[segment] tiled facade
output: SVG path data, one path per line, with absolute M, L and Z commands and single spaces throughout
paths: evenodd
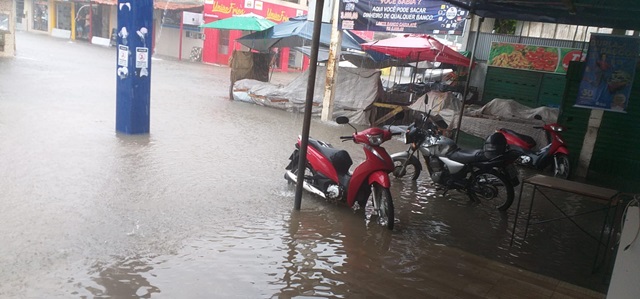
M 8 16 L 8 22 L 6 22 L 6 25 L 0 24 L 0 57 L 5 56 L 15 56 L 15 25 L 14 14 L 12 14 L 14 5 L 14 0 L 0 0 L 0 21 L 7 20 L 3 17 Z M 7 30 L 4 30 L 5 26 L 7 27 Z

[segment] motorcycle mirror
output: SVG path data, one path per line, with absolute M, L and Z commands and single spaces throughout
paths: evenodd
M 349 121 L 348 117 L 343 116 L 339 116 L 341 117 L 336 118 L 336 123 L 341 124 L 348 124 L 349 122 Z
M 536 114 L 535 116 L 534 114 L 534 119 L 538 120 L 542 120 L 542 117 L 540 115 Z

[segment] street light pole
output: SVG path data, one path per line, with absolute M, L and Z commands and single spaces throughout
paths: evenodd
M 153 0 L 139 0 L 135 1 L 119 0 L 116 8 L 118 20 L 117 43 L 116 88 L 116 130 L 121 133 L 128 134 L 148 134 L 150 125 L 150 104 L 151 49 L 153 38 Z
M 460 108 L 457 125 L 457 129 L 454 140 L 457 144 L 461 130 L 462 117 L 464 113 L 464 108 L 466 99 L 468 95 L 469 88 L 472 71 L 473 65 L 475 62 L 475 54 L 480 32 L 481 26 L 484 20 L 484 17 L 480 17 L 477 27 L 476 34 L 474 38 L 474 42 L 471 53 L 470 61 L 468 69 L 467 80 L 466 80 L 463 94 L 463 98 L 461 102 Z
M 308 80 L 307 87 L 302 134 L 301 139 L 299 158 L 297 177 L 295 200 L 294 206 L 295 210 L 300 210 L 305 170 L 307 162 L 307 150 L 312 112 L 312 108 L 315 85 L 316 77 L 319 43 L 322 19 L 324 0 L 316 0 L 315 14 L 313 28 L 313 32 Z

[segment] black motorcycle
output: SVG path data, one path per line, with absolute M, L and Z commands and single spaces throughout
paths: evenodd
M 444 136 L 440 132 L 430 119 L 430 110 L 426 115 L 422 115 L 406 129 L 404 142 L 411 145 L 407 151 L 399 152 L 391 155 L 395 168 L 393 174 L 397 177 L 408 175 L 407 168 L 413 168 L 412 179 L 416 181 L 422 169 L 418 154 L 418 151 L 423 156 L 432 181 L 447 192 L 452 189 L 466 193 L 472 201 L 478 202 L 485 201 L 491 201 L 497 210 L 504 211 L 510 207 L 514 199 L 514 187 L 520 184 L 514 162 L 520 156 L 517 152 L 509 150 L 504 136 L 499 133 L 494 133 L 487 137 L 483 149 L 464 150 L 458 147 L 454 140 Z

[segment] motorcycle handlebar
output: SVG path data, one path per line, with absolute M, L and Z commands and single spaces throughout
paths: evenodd
M 341 136 L 338 138 L 345 140 L 349 140 L 353 139 L 353 136 Z
M 539 126 L 535 126 L 532 128 L 537 129 L 542 129 L 545 127 Z

